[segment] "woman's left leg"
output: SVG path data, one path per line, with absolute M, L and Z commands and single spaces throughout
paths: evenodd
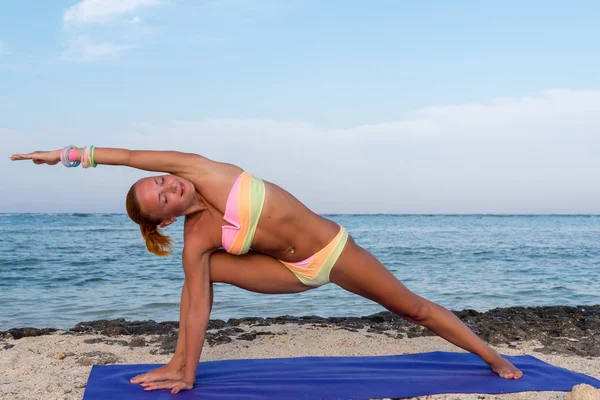
M 451 312 L 443 307 L 421 297 L 407 289 L 377 258 L 355 243 L 349 235 L 345 248 L 330 273 L 330 281 L 351 292 L 362 296 L 378 303 L 390 311 L 407 320 L 429 328 L 439 336 L 460 347 L 481 357 L 501 377 L 509 379 L 518 379 L 522 377 L 522 372 L 488 346 Z

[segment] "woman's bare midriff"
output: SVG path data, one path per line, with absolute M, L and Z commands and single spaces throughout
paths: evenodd
M 305 260 L 326 246 L 335 237 L 339 230 L 339 226 L 334 222 L 317 215 L 292 195 L 275 184 L 265 181 L 266 187 L 266 194 L 265 201 L 252 246 L 256 250 L 287 262 L 295 262 Z

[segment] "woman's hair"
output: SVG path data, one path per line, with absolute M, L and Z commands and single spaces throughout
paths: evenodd
M 149 217 L 142 212 L 140 204 L 135 193 L 135 188 L 136 184 L 133 184 L 126 196 L 126 209 L 129 216 L 134 222 L 140 225 L 140 230 L 142 235 L 145 240 L 147 248 L 152 253 L 159 256 L 166 256 L 171 254 L 172 244 L 170 237 L 163 235 L 158 226 L 161 223 Z

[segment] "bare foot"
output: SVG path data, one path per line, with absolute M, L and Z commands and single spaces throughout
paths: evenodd
M 523 377 L 523 373 L 507 360 L 499 355 L 493 362 L 488 363 L 494 372 L 495 372 L 501 377 L 507 379 L 519 379 Z
M 166 365 L 158 368 L 130 379 L 130 383 L 135 384 L 142 384 L 143 387 L 152 382 L 170 380 L 179 380 L 183 378 L 184 372 L 184 367 L 179 368 L 170 364 Z

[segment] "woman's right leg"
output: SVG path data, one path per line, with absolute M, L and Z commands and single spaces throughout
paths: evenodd
M 211 253 L 210 264 L 210 275 L 211 283 L 227 283 L 249 291 L 267 294 L 281 294 L 302 292 L 311 288 L 300 282 L 296 276 L 280 262 L 274 258 L 260 253 L 248 253 L 244 255 L 233 255 L 221 250 Z M 169 364 L 133 378 L 129 382 L 145 386 L 151 382 L 180 378 L 183 374 L 185 347 L 185 328 L 187 312 L 189 306 L 187 291 L 187 286 L 184 281 L 180 305 L 180 317 L 179 332 L 175 355 Z M 212 307 L 212 285 L 211 287 L 211 309 Z

